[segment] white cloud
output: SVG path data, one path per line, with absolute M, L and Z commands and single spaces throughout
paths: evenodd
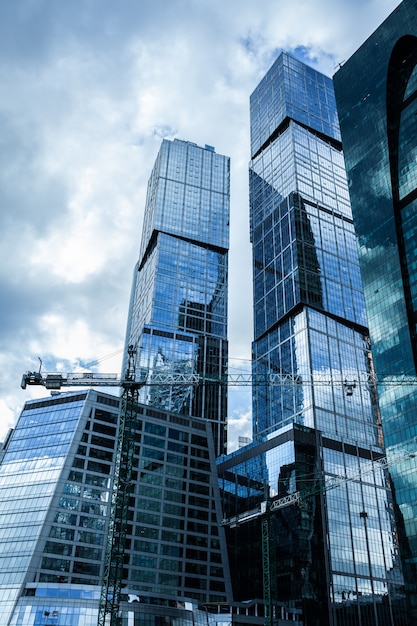
M 252 412 L 250 406 L 250 393 L 247 393 L 243 399 L 245 402 L 230 411 L 228 417 L 228 453 L 230 453 L 237 449 L 239 444 L 239 437 L 252 438 L 252 425 L 251 421 L 252 417 Z M 229 399 L 229 403 L 233 405 L 235 397 L 235 392 L 232 388 Z

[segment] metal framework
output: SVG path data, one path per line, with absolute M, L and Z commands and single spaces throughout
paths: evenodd
M 105 626 L 107 622 L 112 626 L 117 626 L 122 623 L 120 612 L 121 593 L 128 521 L 128 510 L 131 491 L 135 436 L 137 421 L 137 406 L 139 388 L 144 385 L 135 381 L 135 362 L 136 350 L 129 345 L 129 363 L 125 381 L 122 384 L 123 388 L 122 403 L 120 414 L 111 500 L 111 504 L 105 554 L 98 619 L 98 626 Z
M 379 379 L 374 375 L 365 373 L 356 380 L 348 377 L 342 378 L 335 378 L 318 374 L 302 377 L 295 377 L 289 374 L 277 373 L 272 373 L 265 375 L 253 375 L 249 373 L 228 374 L 223 378 L 215 378 L 189 373 L 177 373 L 150 371 L 142 368 L 136 372 L 133 380 L 141 386 L 217 384 L 224 383 L 234 386 L 255 386 L 266 385 L 287 387 L 291 385 L 323 387 L 341 386 L 345 389 L 346 395 L 351 396 L 357 386 L 368 386 L 372 388 L 379 386 L 396 386 L 417 385 L 417 377 L 401 375 Z M 38 372 L 28 371 L 23 374 L 21 384 L 22 389 L 32 385 L 40 385 L 52 390 L 58 390 L 62 387 L 85 386 L 123 387 L 126 381 L 119 374 L 111 373 L 73 372 L 65 374 L 59 373 L 44 373 L 39 370 Z
M 273 626 L 277 620 L 277 598 L 276 575 L 275 544 L 270 528 L 271 520 L 269 502 L 265 502 L 265 510 L 261 522 L 262 544 L 262 561 L 263 583 L 264 607 L 264 622 L 265 626 Z

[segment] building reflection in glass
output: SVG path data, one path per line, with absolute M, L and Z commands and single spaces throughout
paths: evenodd
M 390 459 L 406 451 L 417 452 L 416 432 L 417 426 L 417 388 L 415 384 L 417 369 L 417 254 L 415 245 L 417 232 L 417 137 L 416 133 L 417 91 L 417 40 L 414 29 L 409 29 L 417 16 L 415 1 L 405 0 L 335 75 L 335 85 L 349 179 L 353 213 L 359 244 L 359 252 L 376 372 L 381 383 L 378 388 L 387 454 Z M 405 532 L 402 544 L 408 593 L 413 607 L 413 624 L 417 619 L 417 510 L 415 505 L 416 479 L 416 459 L 410 459 L 406 462 L 393 464 L 390 471 L 395 489 L 399 520 Z M 366 62 L 375 51 L 372 64 Z
M 164 140 L 149 181 L 140 254 L 135 270 L 128 324 L 126 346 L 132 344 L 138 348 L 138 371 L 146 370 L 150 384 L 141 391 L 140 402 L 163 409 L 213 420 L 213 430 L 217 454 L 225 453 L 226 431 L 223 424 L 227 409 L 227 386 L 225 377 L 227 364 L 227 274 L 229 231 L 229 159 L 216 153 L 209 145 L 203 148 L 189 142 Z M 169 382 L 171 375 L 191 376 L 196 374 L 211 382 L 197 386 L 164 384 L 164 375 Z

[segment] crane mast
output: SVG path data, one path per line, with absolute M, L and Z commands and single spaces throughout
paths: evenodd
M 110 626 L 115 626 L 122 623 L 119 615 L 127 532 L 129 500 L 131 492 L 133 462 L 135 443 L 135 435 L 137 424 L 137 407 L 139 390 L 144 383 L 135 381 L 135 369 L 136 349 L 132 346 L 128 346 L 128 366 L 125 378 L 122 384 L 123 391 L 115 458 L 114 473 L 110 507 L 109 523 L 105 553 L 98 619 L 98 626 L 105 626 L 108 616 Z

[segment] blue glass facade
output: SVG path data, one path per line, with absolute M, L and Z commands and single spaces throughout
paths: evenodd
M 338 626 L 362 624 L 382 625 L 405 624 L 403 582 L 394 522 L 392 498 L 386 471 L 371 472 L 372 462 L 382 457 L 384 451 L 376 393 L 367 383 L 373 370 L 361 278 L 332 81 L 283 52 L 251 96 L 250 218 L 254 276 L 253 409 L 253 444 L 218 462 L 227 518 L 241 513 L 264 500 L 266 487 L 272 502 L 300 490 L 301 506 L 288 506 L 271 515 L 270 548 L 275 555 L 271 580 L 277 599 L 302 608 L 309 624 Z M 245 576 L 254 581 L 258 593 L 262 593 L 262 573 L 254 564 L 260 561 L 260 518 L 227 530 L 232 573 L 238 592 L 245 590 Z M 345 484 L 330 488 L 336 477 L 346 479 Z M 274 384 L 264 385 L 265 377 L 273 373 Z M 249 546 L 249 566 L 242 546 Z
M 91 393 L 70 393 L 64 397 L 28 402 L 8 443 L 0 468 L 0 622 L 6 625 L 62 623 L 72 625 L 84 624 L 93 626 L 97 621 L 97 606 L 99 595 L 100 569 L 103 556 L 104 534 L 108 513 L 110 465 L 99 456 L 113 453 L 91 444 L 91 459 L 85 466 L 81 456 L 86 446 L 81 435 L 90 415 L 95 415 L 97 428 L 108 426 L 108 417 L 113 415 L 113 432 L 117 418 L 117 409 L 112 413 L 103 410 L 103 404 L 94 404 Z M 56 597 L 52 599 L 43 600 L 47 595 Z
M 266 491 L 272 503 L 297 492 L 301 494 L 301 505 L 287 506 L 270 515 L 269 549 L 272 554 L 271 571 L 271 587 L 275 589 L 275 598 L 288 605 L 300 608 L 310 624 L 355 625 L 361 622 L 367 624 L 407 624 L 401 568 L 399 564 L 398 541 L 395 529 L 393 506 L 388 477 L 384 471 L 372 471 L 372 463 L 378 456 L 323 436 L 316 430 L 295 425 L 261 443 L 257 442 L 218 461 L 219 480 L 223 495 L 225 517 L 230 518 L 254 509 L 264 500 Z M 264 588 L 261 554 L 262 517 L 254 517 L 250 520 L 226 529 L 234 594 L 239 598 L 263 594 Z M 319 495 L 325 486 L 341 478 L 347 478 L 346 483 L 327 490 L 324 498 Z
M 282 375 L 283 380 L 305 381 L 326 376 L 337 381 L 366 380 L 371 367 L 367 337 L 365 307 L 347 185 L 331 80 L 284 54 L 263 79 L 251 98 L 252 148 L 255 152 L 250 167 L 251 238 L 253 245 L 254 289 L 254 376 L 261 378 L 267 371 Z M 254 437 L 262 436 L 294 420 L 326 432 L 329 427 L 317 423 L 317 419 L 332 422 L 329 415 L 317 418 L 317 408 L 339 413 L 341 434 L 363 428 L 345 421 L 350 418 L 343 388 L 334 387 L 332 392 L 283 385 L 272 388 L 256 387 L 254 399 Z M 369 410 L 370 396 L 360 390 L 355 399 L 355 409 L 350 417 L 361 422 L 375 419 Z M 262 120 L 270 130 L 269 139 L 259 138 L 259 120 L 263 106 L 272 118 Z M 361 439 L 365 445 L 378 444 L 378 431 L 371 427 Z M 279 107 L 275 97 L 272 107 L 265 106 L 265 100 L 278 92 L 284 100 Z M 282 83 L 286 89 L 274 89 L 273 85 Z
M 139 260 L 135 269 L 126 340 L 126 346 L 133 345 L 139 350 L 138 368 L 146 368 L 150 382 L 154 375 L 185 374 L 224 380 L 227 361 L 227 271 L 229 236 L 229 158 L 216 153 L 210 145 L 203 148 L 189 142 L 164 140 L 154 166 L 149 182 Z M 217 454 L 223 453 L 227 444 L 223 422 L 227 409 L 226 382 L 215 385 L 183 386 L 148 386 L 141 393 L 141 402 L 178 413 L 203 417 L 212 421 Z
M 92 626 L 97 624 L 109 514 L 120 399 L 90 390 L 82 393 L 69 393 L 26 403 L 15 430 L 8 442 L 0 469 L 0 623 L 9 626 Z M 231 589 L 218 486 L 215 479 L 215 454 L 211 427 L 208 421 L 155 410 L 138 404 L 132 481 L 129 508 L 121 612 L 123 625 L 177 623 L 187 626 L 198 620 L 196 605 L 203 602 L 218 603 L 231 601 Z
M 417 388 L 415 384 L 417 363 L 416 325 L 417 321 L 416 294 L 417 277 L 416 262 L 417 134 L 415 128 L 417 93 L 417 8 L 414 1 L 405 0 L 336 74 L 334 78 L 354 217 L 359 246 L 359 254 L 372 342 L 384 434 L 388 457 L 392 458 L 406 451 L 417 452 Z M 417 617 L 416 569 L 417 555 L 416 460 L 410 459 L 406 462 L 391 464 L 390 471 L 394 484 L 400 523 L 405 529 L 406 537 L 402 543 L 406 577 L 414 609 L 414 621 Z

